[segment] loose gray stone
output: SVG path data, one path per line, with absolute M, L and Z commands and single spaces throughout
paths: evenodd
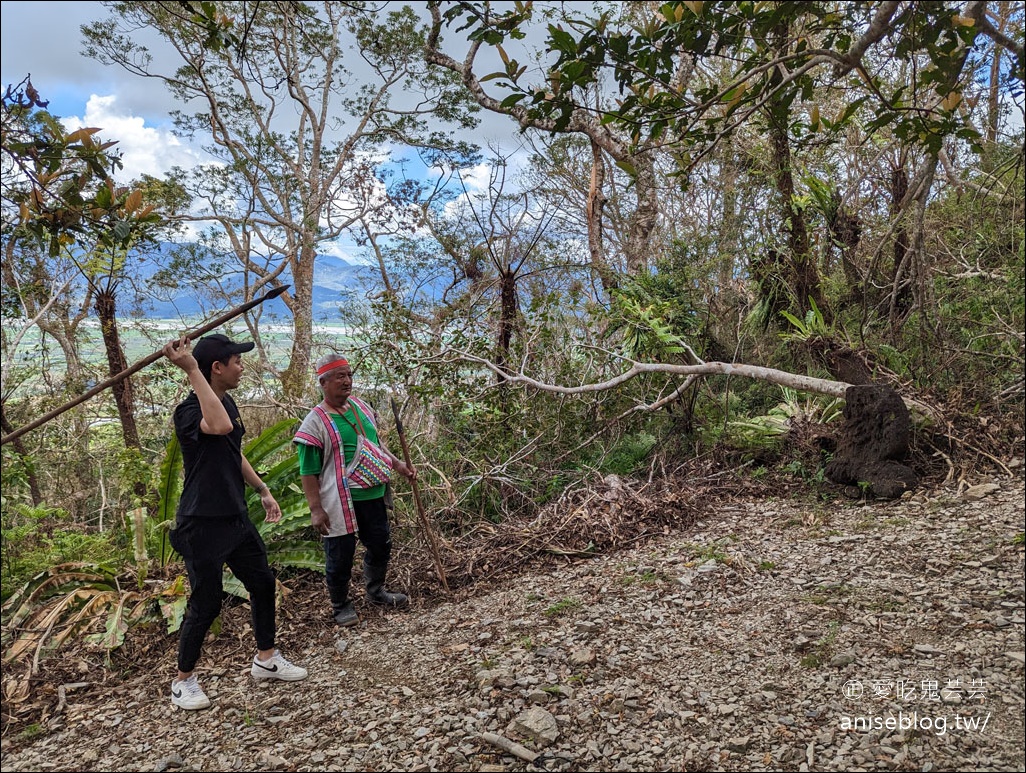
M 548 746 L 555 742 L 559 736 L 558 726 L 555 717 L 547 711 L 539 707 L 532 707 L 518 715 L 511 724 L 510 730 L 524 737 L 531 738 L 540 746 Z
M 48 711 L 31 738 L 8 721 L 3 742 L 3 771 L 148 770 L 178 754 L 187 770 L 521 770 L 524 764 L 494 747 L 482 756 L 481 733 L 517 737 L 535 752 L 545 744 L 545 769 L 623 771 L 675 769 L 788 770 L 1021 770 L 1024 766 L 1024 552 L 1014 537 L 1023 531 L 1023 481 L 1015 477 L 980 501 L 961 497 L 955 484 L 882 505 L 837 501 L 825 506 L 798 497 L 762 501 L 736 501 L 708 512 L 692 527 L 646 540 L 618 553 L 522 573 L 440 599 L 417 599 L 405 613 L 363 608 L 361 627 L 345 631 L 349 647 L 338 650 L 339 630 L 327 621 L 321 626 L 291 608 L 297 596 L 286 596 L 281 636 L 289 658 L 310 670 L 304 682 L 252 684 L 247 660 L 248 607 L 225 607 L 225 633 L 204 650 L 199 679 L 215 705 L 204 712 L 173 710 L 160 669 L 173 665 L 174 637 L 151 644 L 144 668 L 124 668 L 98 676 L 98 661 L 87 660 L 93 689 L 74 689 L 65 670 L 53 690 L 38 692 Z M 908 716 L 915 710 L 921 716 L 989 717 L 986 730 L 851 728 L 857 719 Z M 710 574 L 686 567 L 697 547 L 717 545 L 732 557 Z M 564 598 L 581 601 L 580 614 L 549 617 L 543 611 Z M 516 720 L 534 708 L 548 718 L 532 730 L 515 730 Z M 636 506 L 631 483 L 624 478 L 618 506 Z M 689 577 L 691 582 L 636 582 L 639 572 L 661 578 Z M 46 688 L 47 659 L 34 679 Z M 407 557 L 396 551 L 397 579 Z M 930 680 L 936 681 L 937 700 L 926 695 Z M 61 651 L 62 667 L 76 662 Z M 573 658 L 587 650 L 595 660 Z M 23 706 L 12 702 L 11 719 Z
M 963 493 L 963 497 L 969 500 L 981 500 L 996 492 L 1000 491 L 1001 487 L 997 484 L 991 483 L 984 483 L 969 487 Z

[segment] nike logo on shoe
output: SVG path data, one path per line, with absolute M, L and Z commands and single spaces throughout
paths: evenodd
M 269 672 L 278 672 L 278 667 L 277 662 L 274 666 L 270 667 L 263 665 L 258 661 L 254 660 L 253 665 L 262 669 Z
M 181 698 L 182 694 L 181 690 L 176 691 L 172 688 L 172 696 L 175 698 Z

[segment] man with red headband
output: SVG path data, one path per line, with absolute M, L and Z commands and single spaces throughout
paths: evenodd
M 336 624 L 350 627 L 359 623 L 349 592 L 357 535 L 364 548 L 363 571 L 367 600 L 373 604 L 395 608 L 408 607 L 407 595 L 385 591 L 385 578 L 392 547 L 386 499 L 387 481 L 393 469 L 413 481 L 417 473 L 385 448 L 378 434 L 376 412 L 352 394 L 353 372 L 347 360 L 336 354 L 327 354 L 317 361 L 316 372 L 323 399 L 305 418 L 294 438 L 298 454 L 302 485 L 311 513 L 311 525 L 322 537 L 325 554 L 326 581 Z

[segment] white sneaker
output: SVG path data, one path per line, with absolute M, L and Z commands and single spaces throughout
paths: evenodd
M 308 676 L 307 670 L 292 663 L 283 656 L 276 649 L 273 656 L 268 661 L 261 661 L 258 655 L 254 657 L 251 669 L 251 675 L 256 679 L 278 679 L 286 681 L 298 681 L 304 679 Z
M 197 710 L 207 708 L 212 704 L 199 685 L 196 674 L 192 674 L 189 678 L 183 681 L 174 679 L 171 686 L 171 700 L 174 705 L 187 710 Z

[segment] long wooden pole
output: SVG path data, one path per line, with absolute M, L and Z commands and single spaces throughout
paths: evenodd
M 138 361 L 119 373 L 96 385 L 85 393 L 1 438 L 0 445 L 5 444 L 38 427 L 70 409 L 84 402 L 164 356 L 162 348 Z M 263 295 L 229 311 L 191 332 L 184 334 L 190 341 L 195 339 L 267 300 L 277 297 L 286 291 L 291 285 L 283 285 L 269 291 Z
M 420 497 L 417 479 L 410 480 L 420 521 L 427 535 L 429 544 L 432 554 L 436 571 L 446 592 L 451 592 L 442 566 L 434 533 L 427 516 Z M 390 402 L 395 421 L 396 429 L 401 445 L 405 462 L 408 468 L 412 469 L 412 463 L 404 429 L 395 399 L 390 395 Z

